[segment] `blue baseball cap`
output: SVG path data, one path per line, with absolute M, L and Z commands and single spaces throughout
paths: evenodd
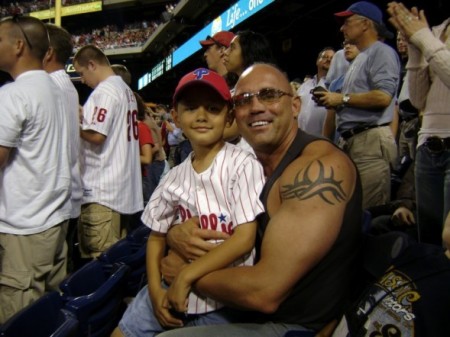
M 380 25 L 383 25 L 383 16 L 382 12 L 379 7 L 370 2 L 364 1 L 353 3 L 347 10 L 333 14 L 336 16 L 342 18 L 348 17 L 356 14 L 357 15 L 363 16 L 371 20 Z

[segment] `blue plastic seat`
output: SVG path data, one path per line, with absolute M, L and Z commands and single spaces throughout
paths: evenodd
M 103 262 L 106 265 L 112 266 L 117 263 L 123 263 L 130 267 L 130 274 L 127 281 L 127 285 L 125 291 L 125 296 L 134 297 L 141 288 L 143 287 L 147 280 L 146 269 L 146 240 L 141 243 L 132 242 L 128 238 L 124 238 L 113 245 L 99 256 L 99 260 Z
M 129 233 L 128 234 L 126 238 L 128 240 L 134 243 L 140 244 L 145 243 L 146 243 L 149 235 L 150 235 L 151 229 L 145 225 L 141 225 Z
M 124 264 L 115 264 L 114 267 L 104 265 L 103 261 L 93 260 L 82 267 L 64 280 L 60 285 L 65 303 L 65 308 L 74 314 L 79 322 L 79 336 L 97 337 L 100 336 L 109 336 L 112 331 L 120 319 L 125 309 L 124 296 L 124 292 L 129 274 L 130 268 Z
M 17 313 L 6 322 L 0 326 L 0 336 L 9 337 L 24 337 L 28 336 L 39 337 L 71 337 L 77 335 L 77 330 L 78 322 L 74 315 L 63 308 L 63 301 L 60 294 L 55 291 L 46 294 Z

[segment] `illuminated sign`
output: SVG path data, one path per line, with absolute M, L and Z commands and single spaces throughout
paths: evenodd
M 102 11 L 102 1 L 94 1 L 96 2 L 91 2 L 80 4 L 69 6 L 65 6 L 61 7 L 61 16 L 68 16 L 87 13 L 91 12 Z M 45 10 L 30 13 L 29 15 L 37 18 L 41 20 L 51 19 L 55 17 L 55 9 L 53 6 L 51 9 Z
M 175 66 L 197 51 L 202 47 L 199 43 L 200 40 L 204 40 L 208 35 L 212 37 L 216 32 L 224 30 L 232 30 L 237 25 L 241 23 L 271 3 L 272 3 L 276 0 L 241 0 L 231 7 L 225 12 L 215 19 L 214 21 L 204 28 L 176 50 L 173 52 L 173 61 L 172 66 Z
M 79 81 L 82 79 L 76 71 L 73 64 L 73 57 L 70 57 L 65 66 L 65 70 L 66 72 L 70 77 L 72 81 Z
M 196 52 L 201 49 L 200 40 L 204 40 L 208 35 L 212 37 L 217 31 L 230 30 L 267 6 L 276 0 L 240 0 L 219 16 L 177 49 L 169 56 L 155 66 L 151 71 L 152 75 L 157 72 L 159 78 L 162 74 L 160 71 L 161 64 L 165 63 L 165 71 L 169 70 Z M 138 82 L 138 90 L 139 90 L 156 78 L 152 77 L 151 81 L 147 82 L 147 73 Z M 146 83 L 145 85 L 141 86 L 142 83 Z

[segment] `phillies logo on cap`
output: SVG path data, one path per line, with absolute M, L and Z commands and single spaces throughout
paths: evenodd
M 199 80 L 203 79 L 204 74 L 205 75 L 207 75 L 209 74 L 209 70 L 204 68 L 201 68 L 194 70 L 193 73 L 194 74 L 196 75 L 196 79 Z

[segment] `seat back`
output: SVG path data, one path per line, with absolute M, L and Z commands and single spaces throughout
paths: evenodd
M 23 337 L 27 336 L 42 337 L 67 337 L 76 336 L 77 332 L 78 321 L 73 314 L 63 309 L 63 302 L 59 293 L 55 291 L 46 294 L 17 313 L 0 327 L 0 336 L 9 337 Z
M 129 296 L 134 297 L 145 283 L 147 279 L 146 270 L 146 240 L 141 243 L 132 242 L 128 238 L 124 238 L 116 243 L 100 255 L 99 260 L 110 266 L 116 263 L 123 263 L 130 267 L 130 273 L 125 292 L 125 296 Z
M 124 264 L 114 264 L 112 267 L 104 264 L 99 260 L 93 260 L 75 272 L 60 284 L 65 304 L 64 308 L 73 313 L 77 318 L 79 322 L 79 336 L 97 337 L 98 336 L 108 336 L 117 324 L 122 315 L 125 308 L 124 300 L 124 293 L 130 270 L 128 266 Z
M 126 238 L 130 241 L 136 243 L 140 243 L 138 244 L 144 243 L 147 241 L 149 234 L 150 236 L 151 229 L 145 225 L 141 225 L 135 229 L 128 234 Z

